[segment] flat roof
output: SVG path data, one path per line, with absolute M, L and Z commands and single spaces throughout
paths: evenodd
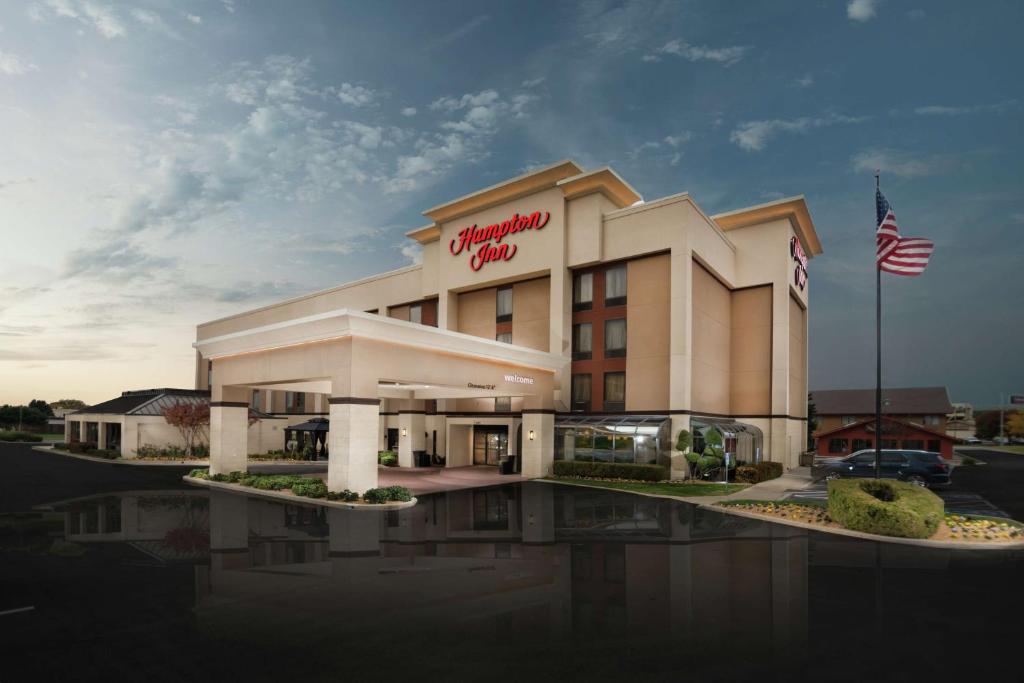
M 727 231 L 778 219 L 785 218 L 789 220 L 807 252 L 812 256 L 822 254 L 823 250 L 803 195 L 794 196 L 718 214 L 711 217 L 720 228 Z

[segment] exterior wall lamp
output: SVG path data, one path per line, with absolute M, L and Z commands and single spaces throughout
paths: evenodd
M 533 430 L 529 430 L 528 437 L 530 441 L 536 440 L 535 439 L 535 431 Z
M 405 428 L 404 427 L 401 431 L 401 435 L 402 437 L 406 437 L 407 435 L 407 429 Z

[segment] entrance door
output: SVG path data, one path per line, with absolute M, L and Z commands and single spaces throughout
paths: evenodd
M 398 428 L 387 428 L 387 451 L 397 452 L 398 448 Z
M 497 466 L 500 459 L 507 456 L 508 450 L 508 426 L 485 426 L 475 425 L 474 430 L 474 438 L 473 461 L 474 465 L 488 465 Z

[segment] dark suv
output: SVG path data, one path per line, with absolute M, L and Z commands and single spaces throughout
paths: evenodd
M 882 450 L 880 476 L 884 478 L 893 478 L 923 486 L 944 485 L 950 483 L 950 468 L 938 453 L 915 450 Z M 861 450 L 843 458 L 821 458 L 816 460 L 812 473 L 813 479 L 860 478 L 874 478 L 875 450 Z

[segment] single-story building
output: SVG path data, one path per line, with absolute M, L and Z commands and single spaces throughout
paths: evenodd
M 881 446 L 884 449 L 925 450 L 940 453 L 945 459 L 951 459 L 956 438 L 946 434 L 915 423 L 883 416 Z M 845 456 L 860 450 L 875 448 L 875 418 L 864 419 L 817 434 L 817 456 Z
M 954 411 L 946 387 L 910 387 L 906 388 L 886 388 L 882 390 L 882 414 L 892 418 L 920 424 L 934 431 L 947 433 L 947 415 Z M 876 389 L 862 389 L 816 390 L 810 392 L 816 418 L 815 438 L 819 438 L 824 434 L 832 431 L 839 427 L 851 425 L 862 420 L 873 419 L 875 414 Z

